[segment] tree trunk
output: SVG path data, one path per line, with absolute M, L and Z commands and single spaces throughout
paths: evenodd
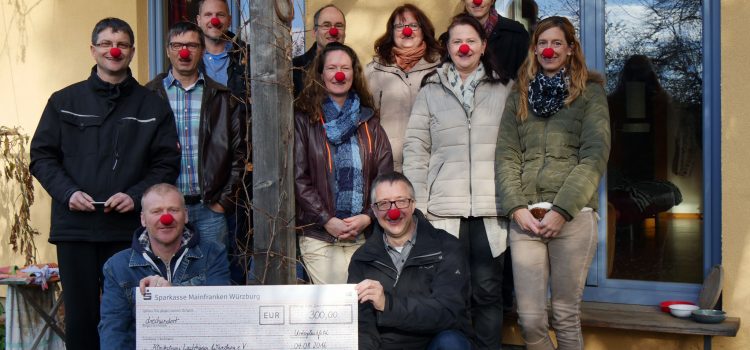
M 254 230 L 254 273 L 261 284 L 296 284 L 295 270 L 296 262 L 294 219 L 295 209 L 293 173 L 294 161 L 293 157 L 294 137 L 292 97 L 291 58 L 292 46 L 290 25 L 293 14 L 291 0 L 250 0 L 250 67 L 252 99 L 253 216 Z

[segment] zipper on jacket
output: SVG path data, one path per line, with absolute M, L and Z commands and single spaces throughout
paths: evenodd
M 542 201 L 542 196 L 540 196 L 540 182 L 539 182 L 541 175 L 547 164 L 547 156 L 546 145 L 548 129 L 548 124 L 545 120 L 544 132 L 544 136 L 542 142 L 542 147 L 541 149 L 543 153 L 542 155 L 543 161 L 542 165 L 538 171 L 536 178 L 536 197 L 535 201 L 538 202 Z
M 425 255 L 417 256 L 409 259 L 416 259 L 430 257 L 443 254 L 442 253 L 442 251 L 438 251 L 438 252 L 426 254 Z
M 375 263 L 385 267 L 395 272 L 396 274 L 396 278 L 393 284 L 393 286 L 394 288 L 397 284 L 399 280 L 400 274 L 397 269 L 394 268 L 377 260 L 374 260 Z
M 378 105 L 378 110 L 379 112 L 382 111 L 382 100 L 383 90 L 380 90 L 379 94 Z
M 116 168 L 118 163 L 119 157 L 119 153 L 118 149 L 119 139 L 120 129 L 121 129 L 123 125 L 123 121 L 121 118 L 117 123 L 116 132 L 114 140 L 114 161 L 112 169 L 113 172 Z
M 473 196 L 472 191 L 473 193 L 472 182 L 472 173 L 471 140 L 471 118 L 464 109 L 464 113 L 467 121 L 468 133 L 468 145 L 469 170 L 469 203 L 470 209 L 469 216 L 472 216 L 473 212 L 473 199 L 472 201 Z M 450 95 L 454 97 L 462 108 L 463 109 L 462 103 L 455 94 L 454 95 L 451 91 Z M 476 96 L 476 91 L 479 87 L 478 85 L 475 90 L 475 94 Z M 442 85 L 442 81 L 440 84 Z
M 165 262 L 164 262 L 167 274 L 167 280 L 171 285 L 172 280 L 172 276 L 171 265 L 169 261 Z
M 473 204 L 473 188 L 472 183 L 473 185 L 472 174 L 472 153 L 471 146 L 472 142 L 471 133 L 471 117 L 464 111 L 467 118 L 468 128 L 468 143 L 469 173 L 469 200 L 470 216 L 473 216 L 474 211 Z M 476 93 L 476 88 L 475 91 Z

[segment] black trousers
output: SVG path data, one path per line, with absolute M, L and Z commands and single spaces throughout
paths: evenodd
M 471 306 L 470 310 L 473 326 L 476 333 L 476 349 L 489 349 L 496 350 L 502 348 L 503 306 L 503 295 L 502 291 L 503 281 L 504 254 L 493 258 L 484 225 L 483 218 L 471 217 L 460 220 L 459 236 L 469 260 L 471 279 Z
M 63 299 L 65 307 L 65 343 L 67 349 L 81 349 L 94 350 L 99 349 L 99 336 L 97 328 L 100 318 L 100 295 L 103 284 L 103 277 L 102 268 L 107 259 L 119 251 L 129 247 L 131 242 L 109 242 L 103 243 L 81 242 L 56 242 L 61 281 L 63 289 Z

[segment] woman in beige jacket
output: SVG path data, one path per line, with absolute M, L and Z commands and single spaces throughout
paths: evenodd
M 432 72 L 439 63 L 442 49 L 434 37 L 434 27 L 424 13 L 414 5 L 406 4 L 396 8 L 388 19 L 385 34 L 375 42 L 376 57 L 365 67 L 365 75 L 374 98 L 376 107 L 380 109 L 381 124 L 389 138 L 393 153 L 395 171 L 402 172 L 402 148 L 406 128 L 412 107 L 424 76 Z
M 502 112 L 512 83 L 507 76 L 502 75 L 492 66 L 490 54 L 486 49 L 486 35 L 479 22 L 471 16 L 463 14 L 455 17 L 448 29 L 448 56 L 432 75 L 427 76 L 414 104 L 407 129 L 404 147 L 404 174 L 414 183 L 417 207 L 426 214 L 434 226 L 458 236 L 464 245 L 469 259 L 472 289 L 471 312 L 479 349 L 497 349 L 501 347 L 502 311 L 502 284 L 508 222 L 498 217 L 500 199 L 495 190 L 494 172 L 495 150 Z

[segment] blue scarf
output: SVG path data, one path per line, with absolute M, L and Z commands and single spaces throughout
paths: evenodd
M 335 217 L 342 219 L 347 218 L 361 213 L 364 205 L 364 183 L 362 164 L 357 136 L 360 112 L 360 98 L 354 93 L 350 93 L 341 109 L 329 96 L 322 105 L 325 121 L 324 126 L 328 140 L 335 148 L 333 157 L 335 181 L 333 186 L 335 201 Z

